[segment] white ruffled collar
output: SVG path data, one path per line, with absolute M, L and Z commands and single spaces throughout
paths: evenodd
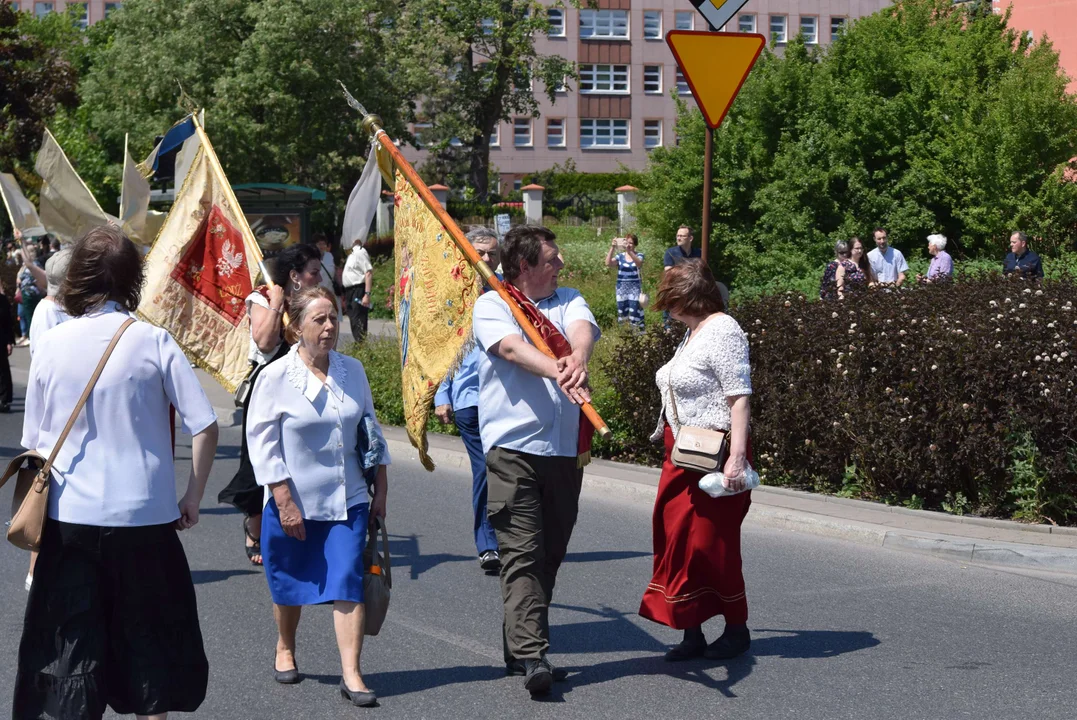
M 347 368 L 342 355 L 335 351 L 329 351 L 329 367 L 325 384 L 321 382 L 306 365 L 298 353 L 298 344 L 291 347 L 285 361 L 287 365 L 287 376 L 291 384 L 313 404 L 324 387 L 339 400 L 343 400 L 344 396 L 343 388 L 347 379 Z

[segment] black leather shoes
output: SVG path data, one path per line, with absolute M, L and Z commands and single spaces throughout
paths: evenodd
M 538 660 L 530 659 L 524 661 L 525 671 L 524 687 L 533 697 L 547 694 L 552 686 L 553 680 L 552 669 L 544 657 Z
M 357 707 L 371 707 L 377 704 L 377 695 L 372 691 L 353 691 L 348 688 L 343 678 L 340 683 L 340 693 L 343 699 L 347 700 Z
M 665 655 L 666 662 L 680 662 L 702 657 L 707 650 L 707 646 L 705 640 L 700 641 L 683 641 L 677 645 L 673 646 Z
M 746 626 L 740 626 L 736 628 L 727 627 L 722 636 L 706 647 L 705 657 L 709 659 L 731 659 L 745 653 L 750 647 L 750 632 Z
M 300 680 L 300 675 L 297 666 L 287 670 L 277 670 L 274 664 L 274 678 L 277 683 L 284 684 L 297 684 Z
M 506 663 L 505 670 L 506 676 L 525 676 L 526 672 L 525 661 L 519 660 L 514 660 Z M 553 666 L 547 659 L 546 664 L 550 669 L 554 682 L 561 682 L 566 680 L 568 676 L 568 671 L 563 668 Z

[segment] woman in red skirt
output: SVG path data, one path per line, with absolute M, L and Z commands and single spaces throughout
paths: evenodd
M 667 661 L 679 661 L 704 656 L 714 659 L 728 659 L 744 653 L 750 646 L 744 581 L 741 570 L 740 527 L 750 505 L 750 491 L 745 490 L 744 473 L 749 461 L 749 397 L 752 391 L 747 337 L 735 320 L 724 312 L 724 302 L 710 270 L 701 261 L 691 260 L 667 269 L 660 284 L 654 309 L 666 312 L 689 328 L 673 359 L 659 370 L 655 377 L 663 399 L 662 416 L 652 440 L 664 440 L 666 450 L 653 518 L 654 571 L 639 608 L 641 616 L 684 632 L 683 640 L 666 654 Z M 682 426 L 729 431 L 729 455 L 722 469 L 728 494 L 714 499 L 698 487 L 704 475 L 674 465 L 669 457 Z M 708 646 L 701 625 L 716 614 L 725 616 L 724 634 Z

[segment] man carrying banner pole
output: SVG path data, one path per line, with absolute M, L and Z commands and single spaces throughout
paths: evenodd
M 363 124 L 397 165 L 398 235 L 411 233 L 413 228 L 400 226 L 401 212 L 417 194 L 492 291 L 475 300 L 473 331 L 480 348 L 480 432 L 488 470 L 488 513 L 502 552 L 501 581 L 504 605 L 503 640 L 507 675 L 524 674 L 524 686 L 533 697 L 545 694 L 564 673 L 553 669 L 546 656 L 549 646 L 548 612 L 558 568 L 565 556 L 577 513 L 583 466 L 589 461 L 591 437 L 596 430 L 605 437 L 610 431 L 590 403 L 586 366 L 600 331 L 588 306 L 578 291 L 556 287 L 562 266 L 553 232 L 543 227 L 518 227 L 507 234 L 502 247 L 502 267 L 507 281 L 503 284 L 483 261 L 381 127 L 380 119 L 370 114 L 344 89 L 349 104 L 364 114 Z M 400 296 L 396 299 L 404 370 L 407 377 L 410 333 L 404 323 L 410 321 L 415 263 L 409 244 L 398 244 L 397 271 Z M 424 456 L 425 436 L 417 439 L 409 425 L 409 435 Z M 425 431 L 424 413 L 419 426 Z

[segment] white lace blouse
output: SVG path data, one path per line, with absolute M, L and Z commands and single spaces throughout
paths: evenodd
M 356 447 L 359 422 L 365 414 L 375 417 L 372 396 L 363 365 L 357 359 L 332 351 L 329 355 L 329 369 L 324 385 L 308 368 L 297 353 L 298 346 L 293 346 L 287 356 L 268 365 L 260 374 L 253 389 L 247 416 L 248 448 L 257 483 L 264 486 L 286 481 L 303 518 L 311 520 L 345 520 L 349 507 L 368 502 L 368 495 Z M 380 464 L 390 464 L 390 453 L 384 449 Z M 264 503 L 270 501 L 271 494 L 267 486 Z
M 662 399 L 662 409 L 652 440 L 660 442 L 664 428 L 664 422 L 668 422 L 676 439 L 682 425 L 718 430 L 729 430 L 731 425 L 731 415 L 727 398 L 752 394 L 747 336 L 733 318 L 725 314 L 720 314 L 702 326 L 690 343 L 687 334 L 672 359 L 658 370 L 655 377 Z M 677 415 L 675 419 L 670 400 L 670 387 L 675 395 Z

